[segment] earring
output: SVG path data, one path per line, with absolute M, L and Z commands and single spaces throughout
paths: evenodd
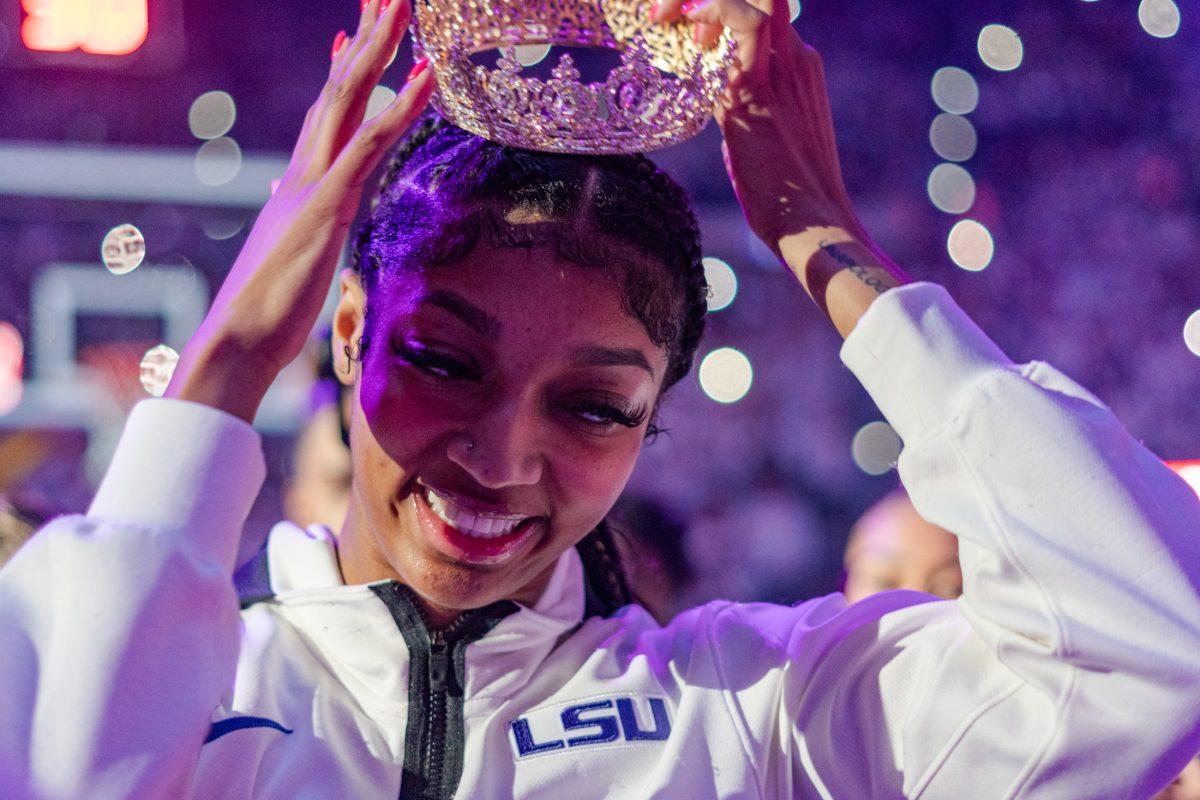
M 357 349 L 357 354 L 352 354 L 348 343 L 343 346 L 343 351 L 347 358 L 347 364 L 345 373 L 348 377 L 352 371 L 351 363 L 361 358 L 362 351 L 365 347 L 365 337 L 361 337 L 356 341 Z

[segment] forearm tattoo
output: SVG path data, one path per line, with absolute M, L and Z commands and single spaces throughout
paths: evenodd
M 870 274 L 867 266 L 859 263 L 841 248 L 840 244 L 821 244 L 820 250 L 826 253 L 835 261 L 841 265 L 867 286 L 875 290 L 877 294 L 883 294 L 891 287 L 878 277 Z
M 812 297 L 822 311 L 828 313 L 826 294 L 828 286 L 834 276 L 844 271 L 848 272 L 877 294 L 882 294 L 896 285 L 887 268 L 882 265 L 874 252 L 856 240 L 832 242 L 821 240 L 817 244 L 818 248 L 805 266 L 804 281 Z

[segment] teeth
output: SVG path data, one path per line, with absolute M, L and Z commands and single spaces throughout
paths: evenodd
M 429 507 L 441 520 L 465 535 L 480 538 L 494 538 L 512 533 L 527 517 L 519 517 L 488 515 L 480 514 L 467 510 L 450 499 L 441 496 L 426 487 L 426 496 Z

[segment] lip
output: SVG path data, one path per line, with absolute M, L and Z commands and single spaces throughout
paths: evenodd
M 442 554 L 457 561 L 478 565 L 496 565 L 510 560 L 545 527 L 546 521 L 544 517 L 530 517 L 523 522 L 511 533 L 501 536 L 489 538 L 470 537 L 460 532 L 437 516 L 429 506 L 425 496 L 426 485 L 419 485 L 410 495 L 413 503 L 419 527 L 427 541 Z M 479 508 L 478 504 L 472 504 L 472 508 Z
M 416 484 L 422 494 L 427 490 L 451 500 L 456 504 L 478 514 L 510 519 L 545 516 L 544 514 L 534 513 L 522 513 L 514 511 L 511 507 L 501 504 L 482 501 L 473 497 L 427 483 L 421 479 L 417 479 Z

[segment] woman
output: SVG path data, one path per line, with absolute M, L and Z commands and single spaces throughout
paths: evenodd
M 912 283 L 869 242 L 842 188 L 819 60 L 793 33 L 780 2 L 770 15 L 737 0 L 686 9 L 706 41 L 724 24 L 738 36 L 741 62 L 719 113 L 727 165 L 749 221 L 847 338 L 842 355 L 907 443 L 899 471 L 922 515 L 959 535 L 966 593 L 957 603 L 896 591 L 848 607 L 839 594 L 793 607 L 712 603 L 659 626 L 637 606 L 624 606 L 601 521 L 627 479 L 664 391 L 687 371 L 701 326 L 703 290 L 694 222 L 677 188 L 640 157 L 561 157 L 510 151 L 429 120 L 401 146 L 357 243 L 357 269 L 344 273 L 332 333 L 341 377 L 351 389 L 352 506 L 337 538 L 280 523 L 268 543 L 273 597 L 238 616 L 230 579 L 240 528 L 265 475 L 259 441 L 248 423 L 277 371 L 300 352 L 323 299 L 364 180 L 425 105 L 432 83 L 421 63 L 391 108 L 362 124 L 365 101 L 409 20 L 408 4 L 369 2 L 355 36 L 339 45 L 328 84 L 308 115 L 289 169 L 179 365 L 165 398 L 139 403 L 89 513 L 51 522 L 1 574 L 0 795 L 8 797 L 468 797 L 1141 798 L 1158 791 L 1200 746 L 1200 566 L 1194 534 L 1200 511 L 1189 489 L 1126 434 L 1098 400 L 1044 364 L 1014 367 L 936 286 Z M 654 12 L 663 21 L 684 13 L 674 0 Z

